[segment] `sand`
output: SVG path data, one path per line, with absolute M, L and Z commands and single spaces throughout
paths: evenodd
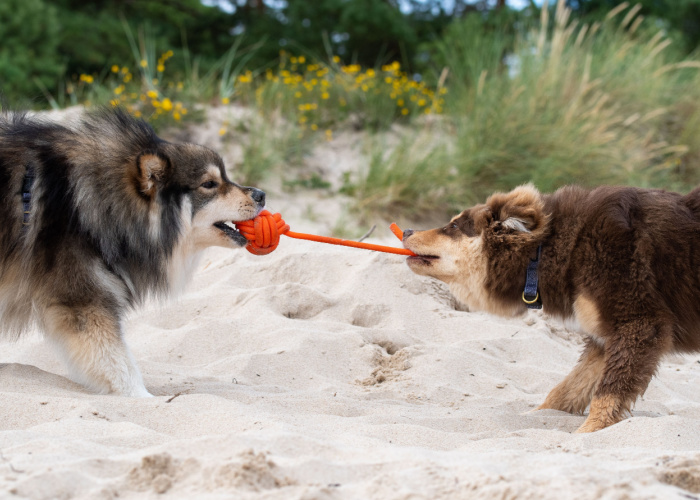
M 533 311 L 523 318 L 507 319 L 461 310 L 442 283 L 412 274 L 401 257 L 284 238 L 277 251 L 265 257 L 221 249 L 207 251 L 187 293 L 169 304 L 151 304 L 129 317 L 126 336 L 153 398 L 137 399 L 92 394 L 69 379 L 65 368 L 38 334 L 16 343 L 0 343 L 0 498 L 65 499 L 163 498 L 366 499 L 575 499 L 699 498 L 700 486 L 700 355 L 666 359 L 629 420 L 593 434 L 573 434 L 585 417 L 549 410 L 530 413 L 574 365 L 583 342 L 580 335 Z M 271 203 L 297 229 L 327 234 L 332 221 L 304 219 L 299 207 L 309 203 L 323 212 L 334 203 L 315 194 L 297 193 L 292 197 L 270 192 Z M 386 227 L 379 227 L 370 242 L 399 245 Z

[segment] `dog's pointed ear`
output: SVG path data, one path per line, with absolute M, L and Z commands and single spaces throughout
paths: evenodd
M 159 154 L 147 152 L 139 155 L 136 160 L 134 172 L 134 182 L 140 194 L 152 199 L 155 195 L 159 186 L 165 177 L 168 163 L 166 159 Z
M 492 227 L 497 231 L 507 231 L 511 233 L 538 233 L 544 230 L 549 219 L 545 211 L 542 196 L 538 190 L 531 184 L 524 184 L 507 193 L 496 193 L 489 198 L 486 203 L 490 208 L 493 216 Z

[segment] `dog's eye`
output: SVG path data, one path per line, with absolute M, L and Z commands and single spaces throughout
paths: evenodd
M 214 181 L 210 180 L 203 183 L 202 183 L 200 187 L 207 189 L 212 189 L 218 186 L 218 183 Z
M 449 227 L 452 229 L 457 229 L 458 227 L 458 225 L 454 222 L 452 223 L 451 223 Z

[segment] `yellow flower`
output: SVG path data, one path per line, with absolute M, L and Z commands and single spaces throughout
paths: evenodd
M 125 87 L 122 85 L 120 85 L 114 89 L 114 94 L 119 95 L 125 90 Z
M 158 72 L 163 72 L 165 68 L 163 64 L 158 64 L 157 69 Z
M 79 80 L 80 78 L 80 81 L 90 84 L 92 84 L 94 81 L 94 77 L 90 75 L 85 74 L 81 74 Z
M 292 64 L 296 64 L 297 63 L 297 59 L 296 57 L 292 57 L 291 56 L 290 61 Z
M 181 117 L 180 113 L 176 112 L 174 113 L 173 114 L 173 118 L 177 121 L 178 121 L 182 118 Z
M 401 110 L 401 114 L 403 115 L 407 115 L 409 112 L 410 111 L 406 108 L 402 108 Z
M 426 105 L 426 100 L 424 99 L 420 99 L 417 104 L 421 107 Z
M 184 85 L 183 86 L 183 82 L 178 82 L 176 87 L 178 91 L 179 90 L 182 90 Z
M 300 91 L 296 91 L 298 92 L 295 92 L 294 97 L 296 98 L 300 98 L 302 97 L 302 93 Z
M 305 116 L 301 116 L 298 121 L 301 124 L 303 124 L 307 122 L 307 118 Z
M 325 100 L 328 99 L 329 99 L 330 95 L 328 92 L 323 92 L 321 96 L 321 98 Z
M 318 126 L 317 124 L 313 124 L 309 127 L 314 131 L 318 130 Z
M 147 96 L 152 99 L 156 99 L 158 96 L 158 92 L 154 91 L 155 90 L 151 90 L 147 92 Z
M 336 55 L 337 56 L 333 56 L 332 61 L 333 59 L 333 62 L 337 64 L 338 63 L 340 62 L 340 57 Z
M 392 83 L 393 80 L 392 77 L 387 76 L 386 78 L 385 76 L 385 82 L 388 84 Z
M 223 127 L 219 129 L 219 135 L 221 136 L 225 135 L 227 131 L 226 128 Z
M 367 92 L 369 88 L 367 84 L 363 84 L 361 87 L 361 88 L 363 92 Z
M 136 110 L 133 112 L 133 116 L 137 118 L 141 117 L 142 113 L 138 110 Z
M 114 73 L 118 73 L 119 71 L 119 67 L 118 65 L 114 65 L 111 67 L 111 71 Z
M 397 101 L 397 105 L 401 107 L 402 106 L 404 106 L 404 100 L 402 99 L 398 99 Z
M 304 56 L 299 56 L 298 58 L 298 62 L 301 64 L 305 63 L 305 61 L 306 61 Z M 293 60 L 292 62 L 294 62 Z
M 326 138 L 328 141 L 331 141 L 333 137 L 331 129 L 327 129 L 325 132 Z
M 161 104 L 157 99 L 156 101 L 155 99 L 151 101 L 152 106 L 156 108 L 160 107 L 161 105 Z
M 164 110 L 166 111 L 170 111 L 173 107 L 172 101 L 168 98 L 164 98 L 161 104 Z
M 130 82 L 132 78 L 132 74 L 131 73 L 127 73 L 123 78 L 123 81 L 126 83 Z
M 111 101 L 110 99 L 110 104 L 114 107 L 118 106 L 119 105 L 119 101 L 116 99 L 112 99 Z
M 375 75 L 375 71 L 371 68 L 367 70 L 366 75 L 369 77 L 374 77 Z
M 225 105 L 230 103 L 230 99 L 227 97 L 225 97 L 221 99 L 222 104 L 226 104 Z
M 140 62 L 140 66 L 144 68 L 146 68 L 148 65 L 147 61 L 144 59 L 143 58 Z

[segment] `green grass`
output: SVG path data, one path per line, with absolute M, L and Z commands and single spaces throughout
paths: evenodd
M 187 75 L 170 75 L 165 68 L 170 50 L 158 57 L 152 40 L 142 32 L 130 38 L 134 59 L 132 68 L 110 68 L 100 75 L 84 75 L 66 83 L 63 95 L 48 97 L 55 108 L 74 103 L 99 104 L 114 101 L 158 124 L 173 125 L 192 118 L 202 106 L 234 103 L 248 107 L 256 118 L 223 131 L 222 142 L 237 141 L 243 148 L 243 161 L 233 169 L 238 181 L 262 186 L 274 175 L 281 176 L 286 189 L 331 189 L 326 179 L 308 176 L 304 159 L 316 142 L 335 137 L 344 130 L 362 128 L 369 134 L 365 151 L 366 169 L 348 176 L 341 191 L 352 196 L 356 213 L 411 219 L 446 216 L 482 199 L 495 190 L 508 190 L 527 181 L 548 192 L 566 184 L 624 184 L 687 190 L 700 182 L 700 58 L 680 56 L 670 39 L 640 18 L 637 8 L 623 3 L 602 22 L 586 26 L 572 19 L 562 0 L 552 9 L 542 9 L 542 18 L 518 25 L 493 23 L 486 26 L 472 15 L 454 24 L 432 48 L 442 66 L 428 85 L 414 81 L 396 63 L 376 68 L 342 65 L 336 57 L 322 63 L 282 52 L 279 60 L 257 69 L 243 69 L 256 48 L 236 42 L 209 74 L 199 76 L 196 61 L 185 49 Z
M 420 214 L 426 210 L 447 215 L 482 199 L 495 190 L 506 190 L 530 181 L 545 192 L 573 182 L 588 186 L 609 183 L 688 190 L 700 181 L 700 59 L 680 59 L 663 35 L 645 27 L 634 9 L 624 5 L 599 25 L 583 26 L 569 19 L 569 11 L 560 0 L 552 20 L 545 11 L 538 28 L 518 36 L 513 60 L 518 61 L 517 69 L 500 68 L 499 48 L 486 41 L 471 46 L 478 54 L 467 55 L 468 42 L 443 47 L 445 60 L 462 66 L 451 68 L 447 86 L 451 89 L 446 106 L 448 115 L 434 132 L 438 147 L 426 138 L 421 146 L 402 144 L 389 154 L 371 154 L 370 167 L 364 176 L 345 189 L 357 197 L 358 209 L 383 210 L 389 215 Z M 467 42 L 471 35 L 464 29 Z M 452 147 L 444 148 L 445 139 Z
M 437 210 L 443 209 L 455 195 L 453 191 L 456 171 L 452 168 L 446 144 L 435 144 L 438 140 L 434 131 L 420 132 L 408 130 L 398 139 L 398 143 L 390 144 L 391 136 L 380 135 L 370 138 L 367 148 L 368 166 L 358 172 L 357 176 L 348 178 L 342 191 L 355 199 L 358 211 L 365 214 L 370 213 L 414 219 L 418 219 Z

